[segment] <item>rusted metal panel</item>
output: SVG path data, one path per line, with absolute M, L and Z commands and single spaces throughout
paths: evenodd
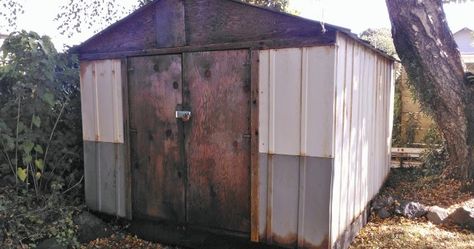
M 130 147 L 129 110 L 128 93 L 129 95 L 128 86 L 128 72 L 127 59 L 123 58 L 121 61 L 121 72 L 122 86 L 123 108 L 123 116 L 124 138 L 124 162 L 123 166 L 119 166 L 119 171 L 123 169 L 123 174 L 119 178 L 117 186 L 120 193 L 123 193 L 123 197 L 125 204 L 124 210 L 125 217 L 131 220 L 132 218 L 131 179 L 131 170 Z M 121 211 L 119 208 L 119 214 Z
M 177 47 L 183 46 L 186 44 L 185 37 L 185 19 L 183 0 L 161 0 L 156 3 L 156 12 L 155 16 L 156 20 L 155 24 L 156 26 L 156 33 L 157 37 L 156 48 Z
M 311 156 L 333 158 L 334 107 L 335 49 L 332 45 L 320 47 L 297 48 L 270 50 L 264 50 L 260 52 L 260 66 L 259 75 L 260 79 L 259 90 L 260 94 L 259 109 L 260 120 L 259 129 L 259 153 Z
M 123 126 L 122 83 L 121 76 L 121 64 L 120 60 L 99 60 L 101 61 L 81 62 L 81 96 L 83 132 L 83 140 L 88 141 L 124 143 Z
M 208 44 L 230 42 L 269 39 L 274 39 L 292 37 L 318 37 L 326 41 L 326 44 L 334 42 L 334 26 L 327 26 L 327 32 L 323 32 L 323 27 L 319 23 L 253 6 L 248 5 L 235 1 L 209 0 L 195 0 L 191 1 L 185 1 L 186 17 L 187 44 Z
M 259 178 L 258 186 L 259 196 L 258 205 L 259 205 L 258 209 L 259 219 L 258 225 L 259 237 L 259 241 L 265 242 L 267 237 L 267 228 L 269 224 L 267 224 L 267 217 L 272 215 L 266 212 L 270 211 L 267 207 L 269 186 L 268 181 L 271 181 L 268 176 L 269 172 L 268 163 L 268 159 L 269 155 L 265 153 L 259 153 L 259 170 L 258 174 Z
M 283 155 L 272 155 L 260 153 L 260 195 L 262 199 L 259 203 L 260 226 L 265 226 L 259 228 L 261 240 L 270 244 L 292 248 L 327 248 L 329 244 L 329 217 L 330 195 L 331 177 L 333 166 L 333 159 Z
M 141 50 L 147 48 L 153 48 L 156 46 L 156 42 L 155 15 L 156 14 L 155 7 L 157 7 L 153 4 L 140 9 L 96 35 L 79 46 L 78 52 L 82 54 L 87 53 L 99 53 L 119 51 L 124 51 Z
M 251 224 L 251 232 L 250 237 L 253 242 L 259 242 L 259 178 L 260 180 L 259 173 L 259 133 L 258 129 L 259 123 L 259 90 L 258 86 L 259 82 L 259 50 L 251 50 L 250 57 L 251 65 L 250 63 L 251 97 L 251 118 L 250 122 L 251 148 L 251 212 L 250 218 Z
M 250 95 L 251 88 L 250 83 L 249 50 L 228 51 L 193 53 L 184 54 L 184 77 L 185 81 L 184 96 L 184 109 L 189 108 L 192 113 L 191 121 L 185 123 L 185 137 L 186 157 L 188 168 L 187 213 L 188 220 L 191 225 L 216 228 L 247 233 L 250 231 Z
M 125 217 L 126 202 L 124 198 L 124 190 L 117 186 L 123 177 L 124 153 L 124 144 L 84 141 L 85 189 L 86 203 L 91 209 L 113 215 Z
M 132 173 L 133 213 L 134 217 L 145 217 L 181 223 L 185 221 L 185 207 L 184 202 L 185 192 L 184 185 L 186 173 L 179 144 L 181 138 L 180 127 L 175 117 L 175 111 L 182 102 L 181 55 L 164 55 L 163 56 L 143 57 L 130 58 L 128 62 L 129 80 L 130 126 Z
M 327 24 L 323 25 L 319 22 L 305 19 L 274 11 L 240 3 L 236 1 L 208 0 L 177 1 L 173 0 L 160 0 L 144 6 L 80 45 L 76 50 L 81 54 L 94 54 L 133 51 L 140 51 L 151 49 L 172 47 L 229 43 L 252 41 L 274 41 L 292 38 L 310 38 L 318 44 L 334 44 L 337 30 L 345 31 L 345 29 Z M 292 44 L 304 44 L 304 40 L 300 39 Z
M 327 45 L 327 43 L 323 42 L 317 37 L 293 37 L 295 38 L 275 39 L 269 39 L 252 41 L 234 42 L 230 42 L 215 44 L 190 45 L 179 47 L 153 48 L 145 49 L 110 52 L 98 53 L 89 53 L 79 54 L 80 61 L 106 59 L 110 59 L 141 56 L 160 55 L 184 53 L 210 51 L 234 50 L 237 49 L 252 49 L 256 50 L 289 48 L 300 47 L 307 47 Z

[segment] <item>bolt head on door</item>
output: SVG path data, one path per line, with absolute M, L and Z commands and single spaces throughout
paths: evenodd
M 191 112 L 189 111 L 176 111 L 176 119 L 180 119 L 185 122 L 190 120 L 191 116 Z

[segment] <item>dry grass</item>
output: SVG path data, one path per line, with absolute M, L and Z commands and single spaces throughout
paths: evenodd
M 368 223 L 361 231 L 352 244 L 350 248 L 411 248 L 415 249 L 430 248 L 454 248 L 458 249 L 469 248 L 474 248 L 474 233 L 469 231 L 454 227 L 447 227 L 437 226 L 423 219 L 417 220 L 412 220 L 401 217 L 394 217 L 386 220 L 375 219 Z
M 425 218 L 413 220 L 398 216 L 383 220 L 371 215 L 369 222 L 360 232 L 352 244 L 350 248 L 411 248 L 415 249 L 428 248 L 474 248 L 474 232 L 466 230 L 454 225 L 447 224 L 439 225 L 435 225 L 431 223 Z M 459 206 L 466 206 L 474 208 L 474 193 L 461 191 L 462 187 L 460 181 L 440 178 L 436 176 L 423 176 L 418 174 L 417 169 L 397 169 L 392 171 L 391 175 L 380 194 L 383 196 L 392 196 L 400 200 L 416 201 L 428 206 L 437 205 L 446 208 L 451 212 Z

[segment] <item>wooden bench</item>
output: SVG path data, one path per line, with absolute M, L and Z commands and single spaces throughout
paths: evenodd
M 422 154 L 425 152 L 426 148 L 411 148 L 397 147 L 393 147 L 391 150 L 391 158 L 397 160 L 399 160 L 400 163 L 400 167 L 403 167 L 403 162 L 406 160 L 410 160 L 412 165 L 417 165 L 421 164 L 420 159 Z

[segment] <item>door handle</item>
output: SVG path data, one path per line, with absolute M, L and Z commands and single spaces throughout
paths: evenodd
M 176 111 L 175 113 L 176 119 L 180 119 L 185 122 L 190 120 L 191 116 L 191 112 L 189 111 Z

